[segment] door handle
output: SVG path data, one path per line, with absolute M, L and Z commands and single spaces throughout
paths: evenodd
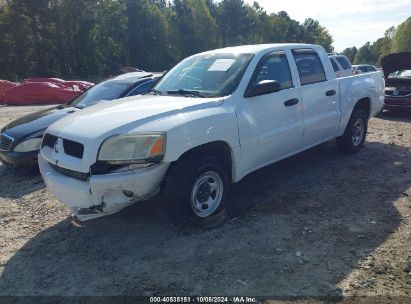
M 284 102 L 284 105 L 288 107 L 291 106 L 298 104 L 299 100 L 300 99 L 294 98 L 296 99 L 291 99 Z
M 336 91 L 334 90 L 330 90 L 326 92 L 325 95 L 328 96 L 332 96 L 336 94 Z

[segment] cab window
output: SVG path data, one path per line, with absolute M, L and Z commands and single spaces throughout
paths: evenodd
M 306 85 L 326 81 L 326 77 L 323 65 L 317 53 L 312 49 L 296 49 L 292 51 L 297 67 L 299 74 L 301 85 Z
M 351 65 L 349 61 L 344 57 L 336 57 L 336 59 L 345 71 L 346 70 L 347 70 L 351 69 Z
M 281 89 L 287 89 L 293 87 L 293 84 L 289 65 L 286 54 L 282 51 L 269 54 L 265 57 L 257 67 L 253 79 L 253 83 L 256 84 L 262 81 L 267 80 L 274 80 L 280 83 Z

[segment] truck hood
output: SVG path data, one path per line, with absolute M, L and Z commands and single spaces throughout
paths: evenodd
M 381 63 L 384 73 L 385 78 L 388 79 L 388 75 L 396 71 L 403 70 L 407 70 L 411 69 L 411 52 L 403 52 L 401 53 L 395 53 L 388 55 L 385 57 L 381 59 Z
M 223 102 L 223 98 L 201 98 L 178 96 L 167 96 L 145 95 L 143 96 L 136 96 L 119 99 L 108 103 L 98 104 L 69 115 L 53 124 L 47 131 L 57 136 L 75 140 L 79 139 L 90 140 L 96 140 L 102 136 L 125 132 L 132 130 L 139 126 L 174 115 L 190 112 L 217 106 Z M 161 130 L 152 130 L 155 131 L 163 131 Z

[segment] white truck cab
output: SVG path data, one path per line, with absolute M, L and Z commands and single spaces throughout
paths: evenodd
M 39 167 L 48 189 L 81 220 L 85 220 L 113 213 L 135 202 L 148 199 L 162 191 L 165 205 L 174 215 L 199 220 L 212 216 L 224 208 L 230 184 L 238 181 L 255 170 L 336 137 L 338 146 L 343 152 L 351 154 L 359 151 L 365 141 L 368 119 L 380 111 L 383 105 L 384 82 L 380 72 L 337 79 L 328 56 L 321 46 L 304 44 L 269 44 L 225 48 L 194 55 L 179 63 L 162 78 L 151 93 L 138 97 L 130 97 L 88 108 L 60 120 L 47 129 L 39 157 Z

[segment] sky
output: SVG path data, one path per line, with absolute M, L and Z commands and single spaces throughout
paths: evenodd
M 256 0 L 268 13 L 276 13 L 280 11 L 286 11 L 292 19 L 302 22 L 308 17 L 318 20 L 322 26 L 325 26 L 333 37 L 335 51 L 341 51 L 348 47 L 355 46 L 360 47 L 368 41 L 373 42 L 384 35 L 385 31 L 392 26 L 397 26 L 411 16 L 411 0 L 304 0 L 287 0 L 283 1 L 275 0 Z M 255 0 L 245 0 L 246 3 L 252 4 Z

